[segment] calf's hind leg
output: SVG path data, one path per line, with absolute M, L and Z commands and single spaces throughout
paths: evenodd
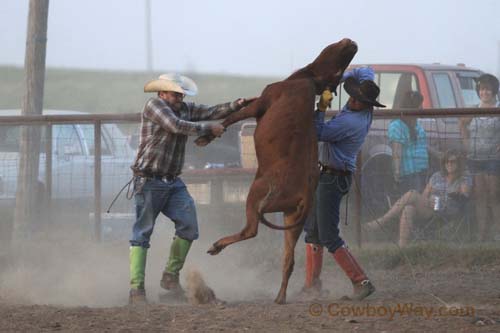
M 282 281 L 280 290 L 275 300 L 275 303 L 280 304 L 285 304 L 286 300 L 286 292 L 288 284 L 289 279 L 293 271 L 294 265 L 294 253 L 297 241 L 302 231 L 302 227 L 296 227 L 285 231 L 285 240 L 284 245 L 283 260 Z M 285 215 L 285 225 L 292 225 L 296 223 L 297 218 L 302 218 L 302 216 L 297 217 L 298 213 L 293 214 Z
M 245 227 L 238 233 L 222 238 L 215 242 L 207 252 L 212 255 L 216 255 L 217 254 L 230 244 L 254 237 L 257 235 L 259 221 L 258 210 L 259 206 L 269 191 L 268 183 L 262 178 L 254 180 L 249 191 L 246 203 L 246 215 L 247 219 Z

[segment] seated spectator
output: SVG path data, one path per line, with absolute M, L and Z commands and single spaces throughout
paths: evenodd
M 441 170 L 433 174 L 425 188 L 422 194 L 414 190 L 410 190 L 401 197 L 390 209 L 383 217 L 370 222 L 365 225 L 366 230 L 373 231 L 383 228 L 392 221 L 399 217 L 399 245 L 402 247 L 406 246 L 412 238 L 412 234 L 419 226 L 421 227 L 433 217 L 437 216 L 446 220 L 452 219 L 461 216 L 465 204 L 468 200 L 472 183 L 471 178 L 465 171 L 464 160 L 461 153 L 456 150 L 449 150 L 444 155 L 441 161 Z
M 424 129 L 418 122 L 416 117 L 403 116 L 399 119 L 392 120 L 389 124 L 388 129 L 388 137 L 391 144 L 392 152 L 392 161 L 394 180 L 397 186 L 397 195 L 398 197 L 412 189 L 421 192 L 425 186 L 429 161 L 427 147 L 426 133 Z M 400 106 L 403 109 L 417 109 L 421 107 L 423 100 L 423 96 L 417 91 L 409 91 L 405 94 Z

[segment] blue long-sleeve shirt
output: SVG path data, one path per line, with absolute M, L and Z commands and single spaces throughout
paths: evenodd
M 324 120 L 325 116 L 325 112 L 316 112 L 315 117 L 315 123 L 318 141 L 325 143 L 320 148 L 320 161 L 322 164 L 338 170 L 344 170 L 354 172 L 356 168 L 356 158 L 367 135 L 372 122 L 372 113 L 370 109 L 359 111 L 350 111 L 346 105 L 336 117 L 326 122 Z
M 315 123 L 318 141 L 320 142 L 319 159 L 322 164 L 338 170 L 342 170 L 354 172 L 356 168 L 356 158 L 367 135 L 372 123 L 372 108 L 360 111 L 351 111 L 346 104 L 337 116 L 326 122 L 324 120 L 325 116 L 325 112 L 316 112 L 315 117 Z M 349 77 L 354 77 L 360 82 L 367 80 L 374 80 L 374 70 L 368 67 L 360 67 L 344 73 L 343 80 Z

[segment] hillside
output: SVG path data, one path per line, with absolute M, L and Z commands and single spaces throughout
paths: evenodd
M 47 68 L 46 73 L 46 79 L 44 103 L 44 109 L 64 109 L 82 111 L 94 113 L 122 113 L 139 112 L 146 98 L 152 94 L 144 94 L 142 90 L 145 82 L 156 77 L 161 73 L 130 72 L 116 71 L 97 71 Z M 249 77 L 230 75 L 222 75 L 190 73 L 189 75 L 198 84 L 199 94 L 189 100 L 210 105 L 235 99 L 239 97 L 245 97 L 258 95 L 266 85 L 283 78 L 261 77 Z M 10 67 L 0 66 L 0 109 L 20 108 L 23 94 L 23 69 L 18 67 Z

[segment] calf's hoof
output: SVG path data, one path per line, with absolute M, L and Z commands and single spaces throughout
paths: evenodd
M 280 292 L 274 301 L 277 305 L 278 304 L 282 305 L 286 303 L 286 295 L 281 293 Z
M 199 137 L 194 141 L 197 146 L 205 146 L 209 144 L 212 140 L 213 139 L 208 136 L 203 136 Z
M 274 303 L 279 304 L 285 304 L 286 302 L 286 289 L 281 288 L 278 294 L 278 295 L 274 301 Z
M 225 247 L 218 244 L 219 243 L 214 243 L 210 249 L 206 252 L 209 253 L 211 255 L 216 255 L 221 252 L 224 248 Z

